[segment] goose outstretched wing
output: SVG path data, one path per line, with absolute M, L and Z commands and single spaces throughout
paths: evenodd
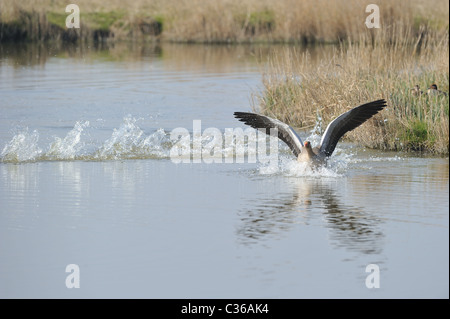
M 386 100 L 381 99 L 358 106 L 342 114 L 332 121 L 329 124 L 322 137 L 319 147 L 319 154 L 329 157 L 333 152 L 339 140 L 345 133 L 354 129 L 362 124 L 376 114 L 386 106 Z
M 275 119 L 265 116 L 253 113 L 241 112 L 235 112 L 234 115 L 240 121 L 254 128 L 259 129 L 263 128 L 268 129 L 273 128 L 277 129 L 278 133 L 278 138 L 287 144 L 292 151 L 296 157 L 301 153 L 301 148 L 303 147 L 303 143 L 300 138 L 297 134 L 294 129 L 287 124 Z

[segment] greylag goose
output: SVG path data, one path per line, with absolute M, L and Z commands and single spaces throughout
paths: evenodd
M 432 84 L 427 91 L 427 94 L 430 96 L 440 96 L 442 95 L 447 96 L 447 93 L 440 90 L 438 90 L 438 88 L 436 84 Z
M 411 90 L 411 94 L 414 96 L 419 96 L 423 94 L 423 91 L 421 91 L 419 85 L 415 85 Z
M 362 124 L 383 109 L 386 105 L 386 101 L 381 99 L 358 106 L 342 114 L 329 123 L 322 137 L 319 145 L 313 148 L 309 141 L 302 142 L 302 140 L 291 126 L 276 119 L 254 113 L 240 112 L 235 112 L 234 115 L 238 120 L 254 128 L 261 129 L 263 128 L 268 129 L 272 128 L 277 130 L 278 138 L 287 144 L 297 158 L 298 162 L 310 162 L 314 164 L 324 164 L 327 158 L 331 156 L 339 140 L 345 133 L 354 129 Z

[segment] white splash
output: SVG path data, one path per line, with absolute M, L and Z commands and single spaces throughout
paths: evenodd
M 314 126 L 309 133 L 310 134 L 305 140 L 311 141 L 312 145 L 317 145 L 320 143 L 323 132 L 322 123 L 322 119 L 321 115 L 317 112 L 315 125 Z
M 312 167 L 309 163 L 303 162 L 298 162 L 295 158 L 282 156 L 280 159 L 278 166 L 270 165 L 265 165 L 258 168 L 260 174 L 265 175 L 273 175 L 278 174 L 291 177 L 311 177 L 315 178 L 328 177 L 334 178 L 338 177 L 342 177 L 345 172 L 347 168 L 346 164 L 339 161 L 333 161 L 331 160 L 325 165 L 317 167 Z
M 172 144 L 164 130 L 161 128 L 149 135 L 146 135 L 143 130 L 138 127 L 136 118 L 126 117 L 121 125 L 118 129 L 114 129 L 111 137 L 100 145 L 93 145 L 93 141 L 86 139 L 85 130 L 90 127 L 89 121 L 82 121 L 76 122 L 73 128 L 63 138 L 59 137 L 55 137 L 48 147 L 43 149 L 38 146 L 39 134 L 36 130 L 31 133 L 26 130 L 15 135 L 7 144 L 3 149 L 0 155 L 0 161 L 12 163 L 39 161 L 78 160 L 106 160 L 138 158 L 167 158 Z
M 99 149 L 95 157 L 100 160 L 130 158 L 163 158 L 168 156 L 169 150 L 167 147 L 169 143 L 167 136 L 163 129 L 161 128 L 149 136 L 146 136 L 143 130 L 136 124 L 137 119 L 127 116 L 121 126 L 113 131 L 112 135 Z
M 89 121 L 82 122 L 76 122 L 73 129 L 62 139 L 56 136 L 54 142 L 50 146 L 48 151 L 46 152 L 45 157 L 49 159 L 53 159 L 64 160 L 73 159 L 77 157 L 84 144 L 80 142 L 82 133 L 85 128 L 89 126 Z
M 42 153 L 42 149 L 38 145 L 39 138 L 39 134 L 35 129 L 32 133 L 28 133 L 28 127 L 26 130 L 15 135 L 7 145 L 3 149 L 0 156 L 2 162 L 26 162 L 36 160 Z
M 203 131 L 199 140 L 185 129 L 188 134 L 188 138 L 181 140 L 173 140 L 170 134 L 160 128 L 150 134 L 146 134 L 138 125 L 139 119 L 129 116 L 124 118 L 122 124 L 113 130 L 110 137 L 103 142 L 93 141 L 86 131 L 90 126 L 89 121 L 79 121 L 75 123 L 73 128 L 63 137 L 54 137 L 52 142 L 46 147 L 39 146 L 39 134 L 36 130 L 30 133 L 27 129 L 15 135 L 4 147 L 0 155 L 0 161 L 15 163 L 35 161 L 80 160 L 95 161 L 129 159 L 166 159 L 171 158 L 171 152 L 175 146 L 181 146 L 188 150 L 184 155 L 189 163 L 193 159 L 205 159 L 198 162 L 211 163 L 257 163 L 259 172 L 264 175 L 281 174 L 289 176 L 332 177 L 342 176 L 348 169 L 348 165 L 357 163 L 361 161 L 396 161 L 402 159 L 398 157 L 372 157 L 361 160 L 354 156 L 349 148 L 338 146 L 326 165 L 320 168 L 312 169 L 303 163 L 298 163 L 290 150 L 285 143 L 277 139 L 278 146 L 272 153 L 272 145 L 265 134 L 238 134 L 232 130 L 227 136 L 227 128 L 224 133 L 219 129 Z M 322 121 L 318 114 L 316 124 L 312 130 L 303 135 L 315 145 L 319 145 Z M 269 150 L 269 154 L 259 152 L 264 145 L 264 150 Z

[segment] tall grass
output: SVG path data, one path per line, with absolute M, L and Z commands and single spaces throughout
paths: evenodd
M 313 127 L 319 115 L 325 124 L 350 108 L 372 100 L 383 98 L 387 100 L 388 107 L 362 127 L 348 133 L 347 138 L 369 147 L 393 150 L 417 150 L 443 154 L 449 154 L 449 96 L 432 97 L 425 94 L 419 97 L 411 95 L 410 89 L 417 84 L 425 91 L 433 83 L 437 83 L 440 89 L 448 92 L 449 84 L 449 38 L 448 31 L 443 33 L 429 32 L 414 39 L 399 32 L 397 37 L 392 38 L 392 34 L 379 30 L 377 35 L 369 33 L 357 42 L 342 45 L 316 63 L 312 63 L 310 54 L 286 51 L 284 55 L 273 56 L 269 68 L 265 71 L 263 79 L 264 90 L 256 95 L 255 104 L 261 112 L 301 128 Z
M 368 2 L 363 0 L 317 0 L 313 1 L 299 0 L 140 0 L 126 2 L 118 0 L 78 0 L 82 24 L 78 37 L 94 37 L 96 31 L 107 38 L 137 40 L 150 38 L 181 42 L 291 42 L 314 43 L 335 42 L 345 39 L 356 41 L 364 32 L 364 23 L 368 13 L 364 12 Z M 65 27 L 65 7 L 69 3 L 65 0 L 1 0 L 0 5 L 0 32 L 5 40 L 7 34 L 19 30 L 26 31 L 23 36 L 35 40 L 60 37 Z M 413 34 L 417 34 L 422 25 L 435 30 L 448 29 L 448 15 L 449 5 L 446 0 L 395 0 L 377 0 L 371 2 L 379 5 L 382 25 L 395 29 L 413 25 Z

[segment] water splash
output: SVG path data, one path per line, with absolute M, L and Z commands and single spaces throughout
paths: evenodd
M 309 133 L 309 136 L 305 139 L 309 141 L 314 145 L 318 145 L 320 143 L 323 132 L 323 126 L 322 128 L 323 123 L 322 118 L 319 112 L 317 112 L 316 117 L 316 121 L 314 126 Z
M 94 156 L 95 159 L 100 160 L 134 159 L 143 158 L 162 158 L 168 156 L 168 150 L 163 146 L 168 140 L 163 128 L 158 130 L 149 136 L 146 136 L 143 130 L 136 124 L 137 119 L 130 117 L 125 117 L 123 123 L 118 129 L 114 129 L 110 138 L 103 143 Z
M 126 121 L 119 129 L 115 129 L 110 139 L 106 140 L 94 156 L 96 160 L 102 160 L 133 159 L 156 158 L 165 158 L 169 157 L 170 143 L 166 134 L 162 128 L 159 129 L 147 137 L 142 130 L 137 126 L 134 121 Z
M 56 136 L 54 142 L 50 146 L 44 157 L 48 160 L 56 159 L 59 160 L 67 160 L 74 159 L 78 156 L 80 151 L 83 147 L 85 143 L 81 143 L 81 135 L 85 128 L 89 126 L 89 121 L 82 122 L 76 122 L 74 128 L 62 139 Z
M 307 177 L 318 178 L 329 177 L 333 178 L 342 177 L 347 169 L 347 163 L 348 162 L 334 159 L 330 159 L 326 165 L 316 167 L 312 167 L 309 163 L 303 162 L 298 162 L 293 156 L 281 156 L 278 166 L 270 165 L 261 165 L 258 169 L 260 174 L 265 175 L 282 175 L 292 177 Z
M 39 134 L 36 130 L 31 133 L 26 130 L 15 135 L 6 145 L 0 155 L 0 161 L 7 163 L 15 163 L 45 161 L 78 160 L 85 160 L 89 161 L 146 158 L 167 158 L 172 144 L 167 135 L 163 129 L 159 129 L 150 135 L 146 135 L 143 130 L 138 127 L 136 118 L 126 117 L 121 125 L 118 129 L 114 129 L 111 137 L 101 144 L 92 146 L 93 141 L 86 139 L 85 130 L 90 127 L 89 121 L 82 121 L 76 122 L 73 128 L 68 132 L 64 138 L 57 137 L 46 147 L 39 147 Z M 94 149 L 88 150 L 87 145 Z
M 185 140 L 173 140 L 170 133 L 166 132 L 161 127 L 148 135 L 138 125 L 139 119 L 129 116 L 124 118 L 120 126 L 112 131 L 111 136 L 102 142 L 93 141 L 87 129 L 92 129 L 88 121 L 77 121 L 72 129 L 63 138 L 55 136 L 49 145 L 39 145 L 39 134 L 36 130 L 31 133 L 26 129 L 13 136 L 3 149 L 0 155 L 0 162 L 15 163 L 43 161 L 79 160 L 88 161 L 96 161 L 130 159 L 169 159 L 174 146 L 185 148 L 189 151 L 184 154 L 186 162 L 191 162 L 196 158 L 205 163 L 258 163 L 259 174 L 281 174 L 289 176 L 332 177 L 340 176 L 346 172 L 349 164 L 354 164 L 360 162 L 348 148 L 336 147 L 335 151 L 326 166 L 313 170 L 307 165 L 297 162 L 289 148 L 282 142 L 278 140 L 277 152 L 263 155 L 259 154 L 260 147 L 265 145 L 265 150 L 271 149 L 265 134 L 249 134 L 245 139 L 233 133 L 229 135 L 219 130 L 203 130 L 199 144 L 194 145 L 195 136 L 191 134 Z M 315 126 L 306 138 L 316 145 L 320 142 L 321 120 L 319 115 Z M 385 158 L 379 158 L 375 157 L 368 161 L 386 160 L 399 161 L 399 157 Z
M 42 153 L 42 149 L 38 145 L 39 138 L 39 134 L 35 129 L 32 133 L 28 133 L 28 127 L 26 130 L 15 135 L 12 139 L 3 149 L 0 155 L 1 161 L 6 162 L 27 162 L 32 161 L 39 157 Z

